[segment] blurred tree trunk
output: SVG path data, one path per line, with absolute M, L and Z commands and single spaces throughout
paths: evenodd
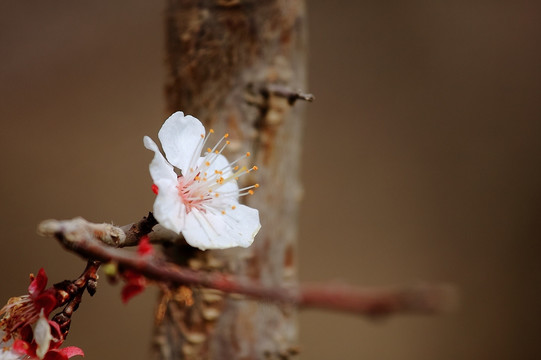
M 168 74 L 166 93 L 169 113 L 179 110 L 197 117 L 218 134 L 229 132 L 231 141 L 227 157 L 234 158 L 247 151 L 253 152 L 250 158 L 260 169 L 250 177 L 243 177 L 244 183 L 261 185 L 255 195 L 246 199 L 249 205 L 259 209 L 262 227 L 251 248 L 219 251 L 199 251 L 182 248 L 172 249 L 168 254 L 176 261 L 196 269 L 224 271 L 258 280 L 267 285 L 296 284 L 296 237 L 298 204 L 301 194 L 299 176 L 302 104 L 295 104 L 282 93 L 271 89 L 299 89 L 305 87 L 305 66 L 306 26 L 304 0 L 169 0 L 166 12 L 166 38 Z M 193 305 L 187 307 L 183 296 L 170 296 L 162 300 L 164 313 L 155 328 L 153 355 L 157 359 L 285 359 L 295 355 L 297 336 L 296 309 L 289 306 L 254 301 L 205 289 L 193 289 Z

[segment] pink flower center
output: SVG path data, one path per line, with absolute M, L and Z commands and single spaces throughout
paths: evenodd
M 177 187 L 179 196 L 184 204 L 186 209 L 186 213 L 189 213 L 194 208 L 204 213 L 206 212 L 204 205 L 205 202 L 212 199 L 208 190 L 203 187 L 199 186 L 198 176 L 194 178 L 189 178 L 182 176 L 178 176 L 178 183 Z

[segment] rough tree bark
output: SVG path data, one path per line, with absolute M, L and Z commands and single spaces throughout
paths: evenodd
M 177 262 L 197 269 L 220 270 L 257 280 L 266 285 L 286 285 L 296 283 L 296 241 L 298 205 L 301 194 L 299 175 L 302 104 L 295 104 L 296 96 L 288 91 L 305 88 L 305 47 L 306 28 L 304 0 L 169 0 L 166 12 L 166 36 L 168 75 L 166 93 L 169 112 L 180 110 L 197 117 L 218 134 L 229 133 L 232 140 L 228 157 L 234 158 L 248 150 L 253 154 L 249 159 L 260 168 L 251 178 L 243 177 L 245 184 L 259 183 L 260 187 L 254 196 L 247 198 L 248 205 L 259 209 L 262 227 L 251 248 L 203 252 L 176 248 L 169 251 L 169 256 Z M 186 306 L 185 297 L 163 294 L 162 311 L 155 329 L 153 356 L 157 359 L 284 359 L 295 355 L 297 337 L 296 310 L 290 306 L 258 302 L 231 295 L 226 296 L 214 290 L 193 289 L 194 305 Z

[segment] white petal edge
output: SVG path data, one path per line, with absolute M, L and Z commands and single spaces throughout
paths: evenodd
M 195 162 L 200 156 L 202 141 L 201 135 L 205 136 L 205 129 L 199 120 L 192 116 L 184 116 L 183 112 L 175 112 L 165 121 L 158 134 L 161 143 L 168 161 L 173 165 L 182 170 L 184 175 L 191 165 L 195 165 Z M 189 164 L 193 161 L 194 164 Z
M 155 184 L 158 188 L 158 194 L 156 197 L 153 208 L 153 214 L 157 221 L 164 227 L 177 233 L 180 233 L 184 227 L 186 214 L 185 207 L 178 193 L 178 189 L 177 187 L 178 183 L 175 178 L 174 183 L 168 180 L 156 181 Z
M 238 204 L 235 210 L 227 209 L 225 214 L 216 211 L 203 213 L 197 210 L 193 210 L 186 215 L 186 219 L 185 228 L 182 232 L 186 240 L 189 244 L 202 250 L 211 249 L 223 249 L 233 247 L 248 247 L 253 243 L 254 239 L 260 228 L 259 214 L 258 210 Z
M 42 308 L 40 314 L 38 321 L 36 323 L 34 330 L 34 338 L 37 344 L 36 355 L 42 360 L 49 349 L 50 342 L 53 338 L 51 334 L 50 326 L 47 319 L 44 315 L 44 311 Z
M 150 173 L 152 178 L 155 183 L 165 179 L 172 181 L 176 181 L 177 177 L 173 167 L 164 157 L 156 144 L 150 137 L 146 136 L 143 139 L 144 146 L 149 150 L 153 151 L 155 154 L 149 166 Z
M 164 158 L 155 142 L 146 135 L 143 140 L 146 148 L 152 151 L 154 151 L 155 155 L 149 166 L 150 173 L 154 183 L 158 189 L 158 194 L 155 200 L 153 208 L 153 214 L 160 224 L 166 228 L 179 234 L 184 225 L 185 208 L 178 194 L 178 183 L 177 176 L 172 165 Z

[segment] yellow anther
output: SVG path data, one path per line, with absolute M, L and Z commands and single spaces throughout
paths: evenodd
M 228 138 L 229 136 L 229 135 L 227 132 L 224 136 L 224 138 Z
M 201 177 L 197 176 L 196 175 L 195 180 L 199 181 L 201 179 L 199 178 Z
M 215 174 L 219 174 L 219 171 L 217 170 L 215 170 Z
M 210 166 L 210 162 L 206 161 L 205 164 L 207 167 Z
M 236 209 L 236 206 L 234 205 L 230 207 L 232 208 L 232 210 Z
M 215 197 L 219 197 L 219 193 L 215 193 Z
M 207 178 L 205 177 L 204 176 L 203 181 L 207 181 Z
M 214 130 L 212 129 L 209 130 L 210 133 L 214 133 Z
M 204 134 L 199 135 L 202 137 L 200 138 L 204 138 Z
M 229 145 L 230 143 L 229 139 L 228 141 L 227 139 L 226 144 Z
M 210 153 L 212 151 L 211 148 L 207 148 L 207 152 Z
M 225 215 L 226 214 L 225 210 L 223 210 L 221 211 L 222 215 Z
M 240 178 L 236 177 L 235 176 L 235 180 L 238 180 Z
M 254 183 L 254 186 L 255 188 L 259 188 L 260 185 L 256 183 L 255 185 Z
M 259 170 L 258 169 L 258 167 L 254 165 L 252 169 L 255 171 Z
M 211 189 L 209 189 L 208 192 L 210 193 L 214 190 Z
M 249 195 L 253 195 L 254 193 L 254 191 L 252 190 L 250 190 L 248 191 Z
M 214 153 L 219 154 L 219 151 L 217 150 L 214 151 L 216 152 Z
M 236 171 L 240 168 L 239 167 L 238 165 L 234 167 L 233 170 Z
M 248 157 L 252 154 L 249 152 L 247 152 L 246 155 Z

